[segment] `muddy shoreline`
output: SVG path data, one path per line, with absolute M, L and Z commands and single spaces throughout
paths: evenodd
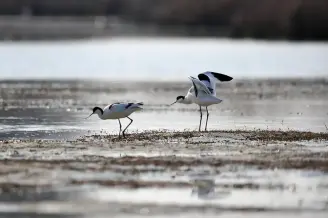
M 328 189 L 328 184 L 324 179 L 320 182 L 304 188 L 298 179 L 292 182 L 277 179 L 285 174 L 308 175 L 315 178 L 328 173 L 328 133 L 318 133 L 291 131 L 271 131 L 258 130 L 254 131 L 232 131 L 188 132 L 152 131 L 128 134 L 126 139 L 119 139 L 117 135 L 91 134 L 71 140 L 0 140 L 0 203 L 8 205 L 8 198 L 12 202 L 22 202 L 25 213 L 36 211 L 37 213 L 48 214 L 49 210 L 37 209 L 32 205 L 58 205 L 58 210 L 50 210 L 60 215 L 93 214 L 101 215 L 106 213 L 121 215 L 129 211 L 127 216 L 142 215 L 144 210 L 155 216 L 161 216 L 179 213 L 213 215 L 220 211 L 222 213 L 235 213 L 244 212 L 273 214 L 280 213 L 290 217 L 293 213 L 298 212 L 320 215 L 328 211 L 328 196 L 317 199 L 317 206 L 306 206 L 312 204 L 313 200 L 299 200 L 289 206 L 271 206 L 259 202 L 247 206 L 237 202 L 233 205 L 225 205 L 223 201 L 234 193 L 252 192 L 256 193 L 269 192 L 269 197 L 277 192 L 290 193 L 292 202 L 302 191 L 320 190 L 324 194 Z M 183 193 L 196 192 L 201 205 L 184 202 L 178 198 L 175 203 L 165 199 L 163 203 L 151 203 L 145 199 L 138 203 L 124 198 L 118 201 L 109 197 L 104 205 L 103 196 L 120 196 L 120 192 L 131 192 L 131 197 L 137 199 L 138 194 L 153 189 L 157 190 L 165 196 L 165 192 L 175 190 Z M 87 209 L 76 210 L 80 205 L 89 203 L 96 204 Z M 253 171 L 265 174 L 261 177 L 251 176 Z M 279 176 L 266 181 L 266 177 L 275 175 Z M 205 199 L 217 199 L 218 204 Z M 53 197 L 50 193 L 56 193 Z M 66 207 L 63 203 L 71 206 Z M 216 193 L 214 198 L 212 192 Z
M 119 139 L 117 135 L 89 135 L 70 140 L 4 140 L 0 142 L 1 155 L 0 166 L 0 189 L 3 196 L 25 196 L 22 202 L 34 202 L 34 204 L 43 204 L 44 200 L 50 199 L 44 196 L 52 190 L 59 194 L 61 188 L 65 187 L 70 189 L 88 187 L 98 187 L 94 190 L 103 189 L 118 190 L 140 190 L 155 189 L 164 191 L 172 189 L 183 190 L 206 189 L 211 184 L 211 190 L 221 190 L 217 194 L 227 196 L 231 191 L 236 192 L 254 191 L 261 192 L 286 192 L 297 193 L 303 188 L 296 182 L 263 182 L 242 177 L 233 181 L 226 180 L 227 175 L 241 172 L 248 169 L 259 171 L 277 172 L 290 171 L 302 171 L 309 174 L 328 173 L 328 133 L 319 133 L 288 131 L 270 131 L 258 130 L 256 131 L 225 131 L 195 132 L 184 132 L 154 131 L 128 134 L 126 139 Z M 294 212 L 316 213 L 319 215 L 323 212 L 328 210 L 328 197 L 321 209 L 303 208 L 302 203 L 295 207 L 274 207 L 257 205 L 251 206 L 230 206 L 206 204 L 199 206 L 168 204 L 133 203 L 128 205 L 111 200 L 107 203 L 122 208 L 115 212 L 120 214 L 127 210 L 131 211 L 138 210 L 137 214 L 144 208 L 154 215 L 185 212 L 192 213 L 212 214 L 219 211 L 234 212 L 243 211 L 251 212 L 282 213 L 287 216 Z M 323 194 L 328 188 L 328 183 L 321 182 L 316 185 L 316 189 L 323 190 Z M 100 213 L 105 207 L 99 206 L 92 209 L 94 213 Z M 79 201 L 80 192 L 74 196 L 73 206 Z M 226 175 L 219 179 L 209 179 L 216 175 Z M 185 180 L 183 175 L 189 175 L 197 175 Z M 313 148 L 312 143 L 316 143 L 320 151 Z M 143 175 L 154 175 L 149 177 Z M 62 207 L 62 212 L 66 210 Z
M 210 109 L 209 132 L 192 131 L 198 128 L 199 114 L 196 107 L 186 106 L 167 107 L 166 104 L 190 87 L 188 83 L 134 83 L 123 87 L 118 83 L 65 81 L 40 82 L 23 81 L 19 83 L 4 81 L 0 82 L 1 97 L 0 180 L 0 215 L 10 212 L 20 217 L 24 214 L 52 214 L 56 217 L 84 215 L 135 217 L 150 214 L 157 217 L 167 217 L 179 214 L 186 217 L 215 217 L 218 213 L 222 218 L 247 212 L 245 216 L 292 217 L 296 212 L 306 217 L 325 216 L 328 210 L 328 130 L 325 126 L 327 98 L 327 80 L 298 80 L 238 81 L 220 86 L 220 93 L 226 103 Z M 133 116 L 134 122 L 125 139 L 118 137 L 118 123 L 84 119 L 90 112 L 90 107 L 121 99 L 123 95 L 136 99 L 145 99 L 145 110 Z
M 9 174 L 32 167 L 39 167 L 51 170 L 56 167 L 69 170 L 80 171 L 104 172 L 106 170 L 133 174 L 167 169 L 172 170 L 183 167 L 190 168 L 200 166 L 207 166 L 215 168 L 227 165 L 242 165 L 255 166 L 261 169 L 296 169 L 319 170 L 328 173 L 328 133 L 318 133 L 291 131 L 270 131 L 259 130 L 255 131 L 225 131 L 195 132 L 183 132 L 153 131 L 142 133 L 134 133 L 127 135 L 127 138 L 120 138 L 116 135 L 92 135 L 80 137 L 75 140 L 6 140 L 0 141 L 2 156 L 0 162 L 2 171 L 1 175 Z M 133 169 L 121 169 L 114 166 L 129 166 Z M 137 169 L 138 166 L 151 166 L 146 169 Z M 115 183 L 108 183 L 108 185 L 118 185 Z M 73 181 L 77 184 L 84 182 Z M 315 142 L 318 146 L 311 146 Z

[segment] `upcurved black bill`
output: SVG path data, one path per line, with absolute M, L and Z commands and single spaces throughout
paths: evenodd
M 176 101 L 174 102 L 173 103 L 168 105 L 168 106 L 172 106 L 174 104 L 178 102 Z
M 90 114 L 88 117 L 84 118 L 86 119 L 93 115 L 95 113 Z

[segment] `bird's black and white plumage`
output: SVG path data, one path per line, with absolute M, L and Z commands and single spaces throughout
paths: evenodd
M 198 74 L 198 79 L 194 77 L 190 76 L 189 78 L 192 82 L 192 86 L 189 90 L 186 96 L 178 96 L 175 102 L 170 105 L 172 105 L 175 103 L 190 104 L 194 103 L 200 106 L 200 120 L 199 131 L 200 131 L 202 116 L 201 107 L 204 106 L 206 107 L 207 115 L 205 130 L 207 130 L 207 123 L 209 114 L 207 107 L 214 104 L 218 104 L 222 102 L 222 100 L 216 97 L 216 81 L 224 82 L 231 81 L 233 78 L 227 75 L 210 71 L 203 72 L 205 73 Z
M 130 119 L 130 122 L 126 128 L 125 128 L 122 133 L 124 137 L 125 136 L 125 132 L 128 127 L 130 126 L 133 121 L 129 116 L 130 115 L 134 112 L 137 111 L 142 110 L 143 102 L 138 102 L 140 103 L 115 103 L 108 105 L 102 109 L 103 108 L 98 107 L 94 107 L 92 113 L 89 117 L 94 114 L 97 114 L 99 118 L 103 120 L 112 119 L 118 119 L 120 125 L 120 129 L 119 136 L 121 132 L 121 124 L 120 119 L 122 118 L 126 118 Z
M 216 82 L 218 81 L 222 82 L 231 81 L 233 78 L 224 74 L 216 73 L 217 72 L 206 71 L 206 72 L 199 74 L 198 75 L 198 81 L 197 79 L 193 77 L 189 77 L 192 81 L 193 82 L 193 86 L 192 88 L 195 93 L 196 97 L 198 94 L 197 92 L 202 92 L 206 94 L 216 96 Z M 195 91 L 195 85 L 197 89 Z

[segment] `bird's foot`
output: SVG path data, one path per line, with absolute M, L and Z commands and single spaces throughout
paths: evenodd
M 118 137 L 118 139 L 122 139 L 125 138 L 125 134 L 124 133 L 120 133 Z
M 126 136 L 124 132 L 122 134 L 123 138 L 126 138 Z

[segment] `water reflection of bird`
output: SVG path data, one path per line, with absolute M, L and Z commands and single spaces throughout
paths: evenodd
M 142 103 L 114 103 L 110 105 L 108 105 L 103 109 L 99 107 L 94 107 L 93 110 L 92 114 L 90 114 L 87 118 L 94 114 L 97 114 L 99 118 L 103 120 L 112 119 L 118 119 L 120 128 L 119 135 L 120 138 L 121 130 L 124 138 L 125 136 L 125 132 L 130 125 L 131 125 L 133 121 L 134 120 L 129 117 L 133 112 L 143 109 L 140 107 L 144 104 Z M 122 126 L 120 120 L 122 118 L 127 118 L 131 121 L 130 122 L 123 131 L 122 130 Z
M 192 194 L 193 194 L 197 193 L 198 197 L 206 197 L 208 196 L 215 191 L 215 184 L 213 180 L 207 180 L 203 179 L 197 180 L 197 179 L 193 181 L 194 187 L 192 190 Z
M 192 81 L 193 86 L 189 90 L 186 96 L 177 96 L 176 101 L 171 104 L 170 106 L 176 103 L 186 104 L 190 104 L 194 103 L 199 105 L 200 112 L 200 116 L 199 131 L 201 130 L 202 114 L 202 106 L 205 106 L 207 114 L 205 129 L 207 132 L 207 126 L 209 114 L 208 110 L 208 106 L 215 104 L 218 104 L 222 102 L 222 100 L 216 97 L 216 81 L 220 81 L 223 82 L 227 81 L 231 81 L 233 78 L 229 76 L 222 74 L 208 71 L 198 75 L 198 79 L 191 77 L 188 78 Z
M 218 199 L 223 198 L 230 194 L 230 192 L 228 191 L 215 191 L 215 184 L 214 180 L 208 179 L 197 179 L 193 181 L 194 188 L 192 190 L 191 194 L 197 194 L 197 197 L 201 199 L 206 200 Z

